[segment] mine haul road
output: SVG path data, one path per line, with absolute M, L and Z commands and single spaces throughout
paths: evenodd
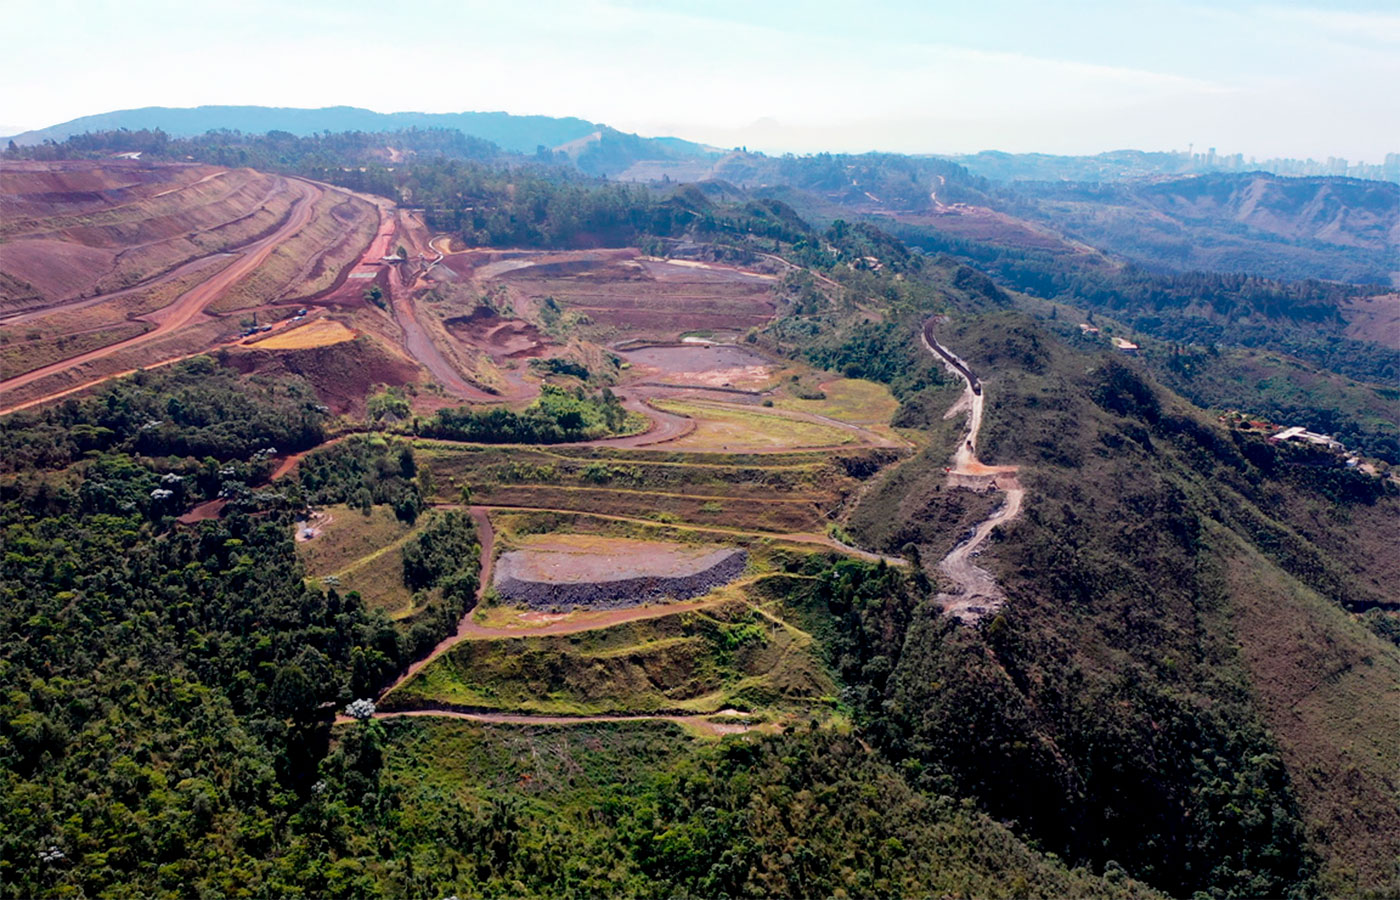
M 967 487 L 969 481 L 985 483 L 987 488 L 1005 492 L 1005 501 L 967 537 L 959 541 L 937 564 L 937 571 L 953 583 L 954 590 L 937 594 L 936 601 L 946 613 L 966 623 L 976 623 L 982 616 L 1000 609 L 1006 597 L 990 572 L 970 561 L 996 527 L 1013 520 L 1021 513 L 1025 493 L 1016 476 L 1017 466 L 986 466 L 977 457 L 975 451 L 982 423 L 985 396 L 981 382 L 966 363 L 938 341 L 933 330 L 934 319 L 922 328 L 922 339 L 926 349 L 941 359 L 946 367 L 965 381 L 964 393 L 944 417 L 950 417 L 965 409 L 968 413 L 968 431 L 955 452 L 948 479 L 951 486 Z
M 157 324 L 155 328 L 140 335 L 48 365 L 0 383 L 0 403 L 7 393 L 45 377 L 66 371 L 121 351 L 162 338 L 189 324 L 230 287 L 260 266 L 277 247 L 309 223 L 321 190 L 313 184 L 299 179 L 287 179 L 286 184 L 299 195 L 287 220 L 271 235 L 242 249 L 239 258 L 180 296 L 172 304 L 140 318 Z M 81 389 L 70 387 L 53 395 L 35 399 L 10 409 L 0 409 L 0 415 Z M 108 380 L 116 375 L 97 376 L 80 387 L 87 387 Z M 155 360 L 147 365 L 158 365 L 166 360 Z

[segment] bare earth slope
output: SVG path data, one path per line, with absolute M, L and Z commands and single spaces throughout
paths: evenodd
M 16 409 L 79 390 L 120 373 L 176 360 L 239 337 L 246 319 L 261 312 L 264 320 L 290 317 L 299 304 L 333 290 L 367 249 L 379 217 L 371 201 L 348 192 L 300 179 L 209 166 L 121 161 L 8 162 L 0 177 L 0 377 L 4 409 Z

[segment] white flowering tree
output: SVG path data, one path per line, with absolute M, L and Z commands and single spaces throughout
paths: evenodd
M 366 720 L 372 718 L 375 713 L 376 709 L 374 702 L 368 698 L 354 700 L 346 707 L 345 714 L 348 716 L 357 720 Z

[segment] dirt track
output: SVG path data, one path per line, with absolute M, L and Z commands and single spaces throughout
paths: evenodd
M 390 301 L 395 321 L 402 331 L 405 348 L 410 355 L 424 365 L 434 377 L 447 389 L 464 400 L 497 401 L 501 398 L 467 383 L 445 357 L 427 334 L 418 320 L 411 294 L 408 290 L 395 291 L 390 289 Z
M 954 583 L 954 590 L 937 594 L 935 599 L 946 613 L 966 623 L 975 623 L 983 616 L 995 612 L 1005 603 L 1005 596 L 990 572 L 974 564 L 971 559 L 997 526 L 1013 520 L 1019 515 L 1024 501 L 1024 491 L 1016 477 L 1017 466 L 988 466 L 978 460 L 975 450 L 981 425 L 985 395 L 980 381 L 966 363 L 937 341 L 930 321 L 923 330 L 922 339 L 927 350 L 941 358 L 947 368 L 965 381 L 966 387 L 962 397 L 948 410 L 945 419 L 965 410 L 968 414 L 968 431 L 955 452 L 948 479 L 949 486 L 1002 491 L 1006 496 L 1005 502 L 974 529 L 971 535 L 958 542 L 937 564 L 938 572 Z
M 0 383 L 0 396 L 45 377 L 60 373 L 124 350 L 162 338 L 189 324 L 228 288 L 262 264 L 281 242 L 289 238 L 309 223 L 321 190 L 311 183 L 289 178 L 288 187 L 299 194 L 291 214 L 285 223 L 269 236 L 243 249 L 238 259 L 179 297 L 171 305 L 141 318 L 156 323 L 156 328 L 142 334 L 32 371 Z M 57 394 L 30 401 L 22 405 L 27 406 L 76 390 L 69 388 Z M 116 376 L 102 375 L 93 378 L 81 387 L 86 387 Z M 14 410 L 4 409 L 0 414 Z
M 765 723 L 714 722 L 709 720 L 718 716 L 740 714 L 724 711 L 715 714 L 686 716 L 674 715 L 634 715 L 560 716 L 499 713 L 475 713 L 452 710 L 429 709 L 397 712 L 376 712 L 373 718 L 380 719 L 416 717 L 452 718 L 487 724 L 542 725 L 574 725 L 644 721 L 668 721 L 715 736 L 744 733 L 759 730 L 776 730 L 776 725 Z M 347 724 L 353 720 L 341 715 L 336 720 L 336 724 Z
M 608 438 L 578 443 L 572 446 L 591 446 L 625 448 L 636 448 L 665 443 L 690 433 L 696 426 L 694 420 L 655 408 L 643 399 L 629 394 L 625 395 L 619 392 L 619 398 L 623 407 L 646 416 L 651 424 L 645 432 L 624 437 Z

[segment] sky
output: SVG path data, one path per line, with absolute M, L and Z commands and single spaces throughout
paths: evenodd
M 1400 147 L 1400 0 L 1335 0 L 1331 2 L 1179 2 L 1164 0 L 925 0 L 921 2 L 789 2 L 785 0 L 498 2 L 427 0 L 398 4 L 334 0 L 241 0 L 237 3 L 191 0 L 0 0 L 9 34 L 0 75 L 0 134 L 57 124 L 79 116 L 133 107 L 238 104 L 302 107 L 353 105 L 384 112 L 488 110 L 579 117 L 650 136 L 673 135 L 724 147 L 741 146 L 772 153 L 877 150 L 912 153 L 960 153 L 984 150 L 1078 154 L 1124 149 L 1205 151 L 1374 162 Z

